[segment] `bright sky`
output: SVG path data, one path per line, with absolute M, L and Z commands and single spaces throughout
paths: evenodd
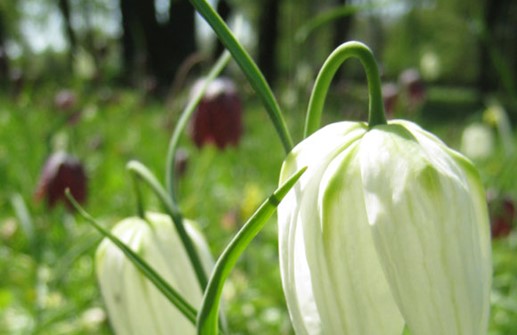
M 39 0 L 27 0 L 19 2 L 20 10 L 23 15 L 20 25 L 20 30 L 32 51 L 36 52 L 40 52 L 48 48 L 58 51 L 63 50 L 66 46 L 66 40 L 64 36 L 63 21 L 62 17 L 56 5 L 51 7 L 47 2 L 43 2 Z M 120 33 L 120 14 L 117 0 L 109 0 L 105 1 L 106 8 L 97 8 L 92 4 L 90 22 L 91 26 L 102 30 L 109 36 L 114 36 Z M 77 32 L 88 27 L 87 17 L 77 11 L 72 11 L 72 25 Z M 11 52 L 16 52 L 16 46 L 11 46 Z
M 67 42 L 64 34 L 63 23 L 63 19 L 56 5 L 51 8 L 47 2 L 42 2 L 38 0 L 19 1 L 20 10 L 23 15 L 20 25 L 20 29 L 24 38 L 33 52 L 37 53 L 50 48 L 55 51 L 59 51 L 64 50 L 67 46 Z M 95 3 L 92 8 L 91 25 L 103 31 L 109 36 L 117 36 L 120 32 L 120 13 L 118 5 L 118 0 L 105 0 L 108 10 L 104 8 L 95 9 Z M 168 20 L 169 0 L 155 0 L 156 13 L 158 20 L 164 21 Z M 85 16 L 72 10 L 72 24 L 76 32 L 85 29 L 88 25 Z M 196 19 L 200 36 L 197 38 L 208 39 L 214 38 L 210 28 L 199 15 Z M 21 51 L 20 46 L 11 43 L 8 47 L 8 51 L 12 57 L 18 56 Z M 217 0 L 208 0 L 213 6 Z
M 57 7 L 57 0 L 52 7 L 49 2 L 38 0 L 26 0 L 24 1 L 19 1 L 20 11 L 23 15 L 20 25 L 20 29 L 22 34 L 32 51 L 38 53 L 48 48 L 58 51 L 65 49 L 67 43 L 64 36 L 63 21 L 62 17 Z M 104 31 L 107 36 L 117 36 L 120 32 L 120 21 L 119 0 L 110 0 L 98 1 L 92 0 L 89 2 L 82 1 L 80 2 L 72 0 L 71 2 L 75 9 L 79 6 L 87 4 L 91 6 L 90 25 L 97 29 Z M 80 31 L 88 27 L 88 16 L 83 14 L 85 12 L 84 7 L 77 10 L 72 10 L 72 25 L 76 31 Z M 157 13 L 157 19 L 165 21 L 168 19 L 169 0 L 154 0 Z M 198 27 L 198 39 L 205 40 L 214 38 L 210 28 L 199 16 L 196 18 Z M 8 51 L 12 57 L 16 57 L 21 51 L 20 46 L 12 43 L 8 45 Z M 391 4 L 405 4 L 401 1 L 395 1 Z M 208 0 L 214 6 L 217 0 Z M 389 6 L 393 10 L 398 6 Z M 99 4 L 102 3 L 102 9 Z

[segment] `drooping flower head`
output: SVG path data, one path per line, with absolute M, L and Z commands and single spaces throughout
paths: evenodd
M 65 195 L 65 190 L 69 188 L 72 195 L 79 203 L 85 203 L 87 196 L 87 178 L 85 169 L 79 159 L 71 155 L 64 152 L 56 152 L 49 156 L 42 170 L 38 184 L 35 193 L 36 200 L 40 200 L 45 199 L 49 208 L 53 208 L 58 202 L 63 202 L 70 211 L 73 207 Z
M 281 183 L 302 167 L 307 166 L 306 172 L 278 208 L 280 261 L 282 281 L 292 321 L 297 334 L 368 334 L 401 335 L 406 324 L 412 335 L 466 335 L 487 334 L 491 273 L 490 235 L 485 194 L 478 174 L 470 161 L 448 147 L 437 137 L 408 121 L 394 120 L 372 124 L 357 122 L 342 122 L 329 125 L 315 132 L 296 146 L 284 161 L 280 178 Z
M 208 144 L 215 145 L 218 149 L 223 149 L 229 146 L 237 146 L 243 133 L 242 116 L 242 108 L 241 101 L 234 83 L 229 78 L 217 78 L 208 85 L 206 93 L 195 112 L 192 119 L 191 126 L 191 137 L 197 147 L 202 147 Z M 193 92 L 197 91 L 203 82 L 202 80 L 196 83 L 193 88 Z
M 413 68 L 410 68 L 405 70 L 400 74 L 399 78 L 399 82 L 403 89 L 404 89 L 407 96 L 405 97 L 408 99 L 407 103 L 409 104 L 408 108 L 414 108 L 422 104 L 425 100 L 426 94 L 426 90 L 425 85 L 420 75 L 419 71 Z
M 498 194 L 495 192 L 488 192 L 487 199 L 490 216 L 491 232 L 492 239 L 506 238 L 511 233 L 514 227 L 517 216 L 514 199 L 511 195 L 505 194 Z
M 151 335 L 166 334 L 196 334 L 195 326 L 173 305 L 160 292 L 131 262 L 113 243 L 106 238 L 98 248 L 96 254 L 96 272 L 111 324 L 116 334 L 147 334 Z M 146 213 L 146 219 L 133 217 L 120 221 L 111 232 L 140 256 L 153 268 L 193 306 L 200 307 L 203 294 L 188 256 L 169 216 L 157 213 Z M 200 256 L 205 272 L 209 272 L 213 263 L 207 244 L 202 235 L 189 220 L 184 220 L 185 228 Z

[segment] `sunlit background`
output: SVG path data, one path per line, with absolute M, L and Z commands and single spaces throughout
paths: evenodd
M 0 334 L 112 334 L 96 279 L 93 256 L 101 237 L 66 204 L 59 185 L 77 185 L 84 207 L 106 227 L 136 213 L 135 198 L 126 163 L 134 158 L 144 164 L 163 182 L 169 138 L 197 80 L 208 71 L 224 48 L 188 1 L 89 0 L 0 0 Z M 345 41 L 360 40 L 372 47 L 382 72 L 384 102 L 388 117 L 414 120 L 472 159 L 478 167 L 487 190 L 493 237 L 494 280 L 489 334 L 517 334 L 517 245 L 515 200 L 517 196 L 517 160 L 515 126 L 517 118 L 517 2 L 509 0 L 322 0 L 222 0 L 212 2 L 264 73 L 275 94 L 295 142 L 300 141 L 310 91 L 319 69 L 332 50 Z M 232 104 L 205 102 L 183 136 L 176 171 L 180 205 L 185 216 L 198 222 L 216 257 L 264 198 L 276 188 L 279 171 L 285 153 L 263 106 L 237 65 L 231 62 L 224 74 L 231 86 L 222 85 Z M 276 223 L 274 218 L 245 252 L 225 290 L 225 309 L 232 334 L 293 334 L 278 277 Z M 365 120 L 368 100 L 364 73 L 358 62 L 350 61 L 340 70 L 330 90 L 323 117 L 324 124 L 340 120 Z M 143 191 L 146 208 L 161 211 L 160 203 L 149 190 Z M 214 121 L 202 121 L 212 108 L 216 109 Z

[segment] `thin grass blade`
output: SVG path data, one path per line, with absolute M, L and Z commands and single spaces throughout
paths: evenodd
M 197 312 L 195 308 L 193 307 L 173 288 L 151 267 L 138 255 L 115 236 L 106 229 L 101 226 L 97 221 L 82 208 L 67 190 L 66 195 L 71 202 L 78 213 L 100 233 L 116 245 L 132 263 L 137 269 L 141 271 L 170 302 L 174 304 L 183 315 L 195 325 Z
M 277 206 L 306 170 L 306 168 L 302 168 L 290 178 L 269 197 L 265 200 L 257 210 L 244 225 L 228 245 L 219 258 L 213 271 L 206 290 L 197 323 L 198 335 L 214 335 L 218 334 L 218 322 L 219 306 L 223 287 L 225 282 L 240 256 L 276 210 Z
M 177 232 L 189 257 L 195 271 L 202 290 L 205 289 L 207 282 L 207 278 L 202 266 L 202 263 L 198 254 L 190 238 L 187 233 L 183 224 L 183 218 L 179 209 L 175 203 L 171 201 L 168 194 L 160 184 L 155 176 L 144 165 L 137 161 L 130 161 L 126 167 L 129 172 L 137 176 L 149 186 L 162 203 L 165 208 L 166 213 L 170 216 L 175 226 Z
M 206 92 L 206 90 L 209 85 L 221 72 L 226 66 L 231 58 L 231 54 L 226 50 L 218 59 L 204 80 L 202 85 L 195 95 L 195 96 L 190 99 L 188 104 L 183 111 L 177 123 L 170 140 L 168 149 L 166 165 L 166 188 L 169 193 L 173 203 L 177 203 L 176 189 L 174 182 L 174 168 L 176 161 L 176 154 L 178 147 L 180 138 L 185 129 L 190 118 Z
M 229 51 L 262 101 L 277 132 L 280 138 L 286 153 L 290 152 L 293 146 L 292 140 L 283 117 L 281 110 L 273 93 L 263 74 L 247 52 L 238 41 L 234 35 L 222 19 L 207 2 L 206 0 L 190 0 L 195 9 L 202 15 L 212 28 L 223 44 Z

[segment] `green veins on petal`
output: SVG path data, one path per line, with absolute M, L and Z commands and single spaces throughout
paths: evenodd
M 491 282 L 490 242 L 484 192 L 478 176 L 469 161 L 447 147 L 439 139 L 412 123 L 404 121 L 391 121 L 389 125 L 379 125 L 368 131 L 362 123 L 343 122 L 324 127 L 294 148 L 284 163 L 281 181 L 295 171 L 297 166 L 309 166 L 307 171 L 279 208 L 279 238 L 282 281 L 292 320 L 297 334 L 401 334 L 406 322 L 412 335 L 441 334 L 484 334 L 487 328 L 489 291 Z
M 486 219 L 477 217 L 465 174 L 446 151 L 428 138 L 412 132 L 413 140 L 385 131 L 381 127 L 366 134 L 362 141 L 361 163 L 367 213 L 380 259 L 396 301 L 411 330 L 418 334 L 478 334 L 486 329 L 486 317 L 483 313 L 483 280 L 477 279 L 484 276 L 482 269 L 480 238 L 476 221 Z

